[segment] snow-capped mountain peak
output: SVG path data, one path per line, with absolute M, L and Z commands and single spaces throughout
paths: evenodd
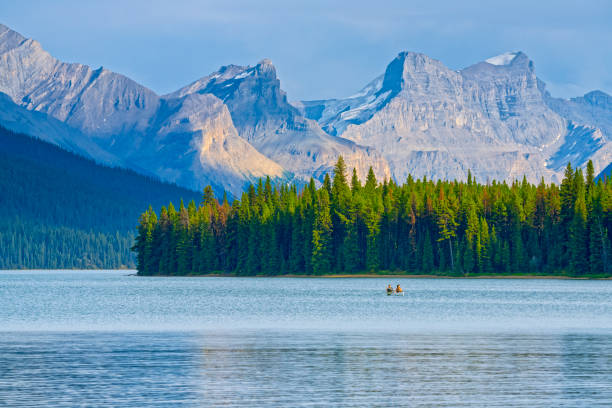
M 318 121 L 327 132 L 333 135 L 342 135 L 349 125 L 359 125 L 369 120 L 374 114 L 382 109 L 401 92 L 416 94 L 428 93 L 428 89 L 436 88 L 438 83 L 448 83 L 447 77 L 459 75 L 449 70 L 439 61 L 417 52 L 404 51 L 399 53 L 387 66 L 385 73 L 372 81 L 356 94 L 347 98 L 321 101 L 304 101 L 295 104 L 305 116 Z
M 276 70 L 270 59 L 264 59 L 253 66 L 228 65 L 220 67 L 217 71 L 209 75 L 205 76 L 182 88 L 174 92 L 164 96 L 165 99 L 179 98 L 192 93 L 211 93 L 224 100 L 234 92 L 236 87 L 242 82 L 250 78 L 263 76 L 276 81 Z
M 520 52 L 507 52 L 487 59 L 484 61 L 492 65 L 501 66 L 510 65 L 515 58 L 516 58 L 519 53 Z

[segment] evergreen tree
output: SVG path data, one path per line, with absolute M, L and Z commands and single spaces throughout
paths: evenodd
M 587 233 L 586 226 L 587 218 L 586 205 L 582 196 L 579 196 L 574 207 L 574 215 L 570 229 L 570 240 L 569 245 L 571 258 L 570 259 L 570 266 L 573 272 L 577 274 L 584 274 L 590 269 L 587 262 L 588 258 L 587 243 Z
M 589 160 L 587 164 L 586 188 L 586 193 L 587 195 L 591 194 L 595 186 L 595 184 L 594 179 L 595 181 L 594 166 L 592 160 Z
M 203 191 L 202 201 L 201 205 L 212 205 L 215 200 L 215 196 L 212 188 L 210 185 L 206 185 Z
M 176 251 L 177 265 L 177 275 L 184 275 L 191 273 L 192 260 L 191 256 L 192 240 L 190 236 L 189 225 L 189 219 L 188 212 L 181 199 L 179 214 L 179 218 L 177 232 L 177 247 Z
M 352 176 L 351 181 L 351 190 L 353 195 L 354 195 L 358 194 L 360 189 L 361 189 L 361 184 L 357 174 L 357 172 L 355 168 L 353 168 Z
M 333 246 L 332 249 L 333 259 L 335 261 L 334 269 L 343 270 L 345 261 L 343 249 L 342 247 L 346 236 L 349 220 L 347 217 L 352 196 L 351 190 L 346 179 L 346 167 L 342 156 L 339 156 L 337 163 L 334 169 L 334 177 L 332 186 L 331 203 L 332 239 Z
M 444 194 L 444 191 L 441 187 L 439 191 L 440 192 L 438 204 L 438 216 L 437 220 L 438 232 L 439 237 L 438 242 L 448 242 L 449 255 L 451 270 L 454 271 L 454 262 L 452 238 L 456 237 L 455 229 L 458 225 L 458 224 L 455 218 L 455 213 L 452 207 L 450 207 L 449 203 Z
M 312 263 L 313 273 L 317 275 L 329 273 L 332 271 L 332 227 L 330 213 L 328 192 L 324 187 L 318 194 L 317 204 L 315 212 L 315 218 L 314 227 L 312 233 Z
M 434 263 L 433 248 L 430 235 L 429 230 L 426 230 L 424 238 L 423 249 L 423 266 L 422 270 L 426 273 L 431 273 L 434 269 Z
M 491 256 L 492 252 L 491 241 L 488 224 L 485 218 L 481 216 L 480 221 L 480 238 L 479 242 L 481 250 L 480 250 L 479 273 L 491 274 L 493 272 L 491 262 Z

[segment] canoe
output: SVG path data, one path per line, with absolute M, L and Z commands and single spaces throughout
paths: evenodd
M 390 296 L 394 295 L 397 296 L 404 296 L 404 292 L 403 291 L 401 292 L 391 291 L 393 292 L 387 292 L 387 295 Z

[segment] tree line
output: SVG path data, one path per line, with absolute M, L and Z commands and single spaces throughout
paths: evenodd
M 109 269 L 134 267 L 133 253 L 129 250 L 133 244 L 135 236 L 133 231 L 117 231 L 113 233 L 88 230 L 81 230 L 73 227 L 46 225 L 18 218 L 12 218 L 8 222 L 0 221 L 0 269 L 97 269 L 102 268 Z
M 364 272 L 395 271 L 400 273 L 457 275 L 558 274 L 577 276 L 610 276 L 612 213 L 612 182 L 595 181 L 592 162 L 587 163 L 586 174 L 568 164 L 561 184 L 532 184 L 526 181 L 477 183 L 469 173 L 465 182 L 408 178 L 402 186 L 391 180 L 378 181 L 371 168 L 364 183 L 359 180 L 354 168 L 350 180 L 341 156 L 334 169 L 333 178 L 327 175 L 319 188 L 313 180 L 301 188 L 295 185 L 273 186 L 269 178 L 249 186 L 239 199 L 229 203 L 226 197 L 219 201 L 210 187 L 205 187 L 201 203 L 190 202 L 186 207 L 181 200 L 178 210 L 171 202 L 157 213 L 151 207 L 141 215 L 134 250 L 137 255 L 137 266 L 139 275 L 174 275 L 228 273 L 245 276 L 294 274 L 319 275 L 336 273 L 349 274 Z

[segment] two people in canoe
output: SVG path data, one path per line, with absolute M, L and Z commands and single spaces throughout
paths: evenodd
M 390 283 L 387 288 L 387 294 L 391 294 L 395 292 L 396 293 L 401 293 L 404 291 L 398 283 L 397 286 L 394 290 Z

